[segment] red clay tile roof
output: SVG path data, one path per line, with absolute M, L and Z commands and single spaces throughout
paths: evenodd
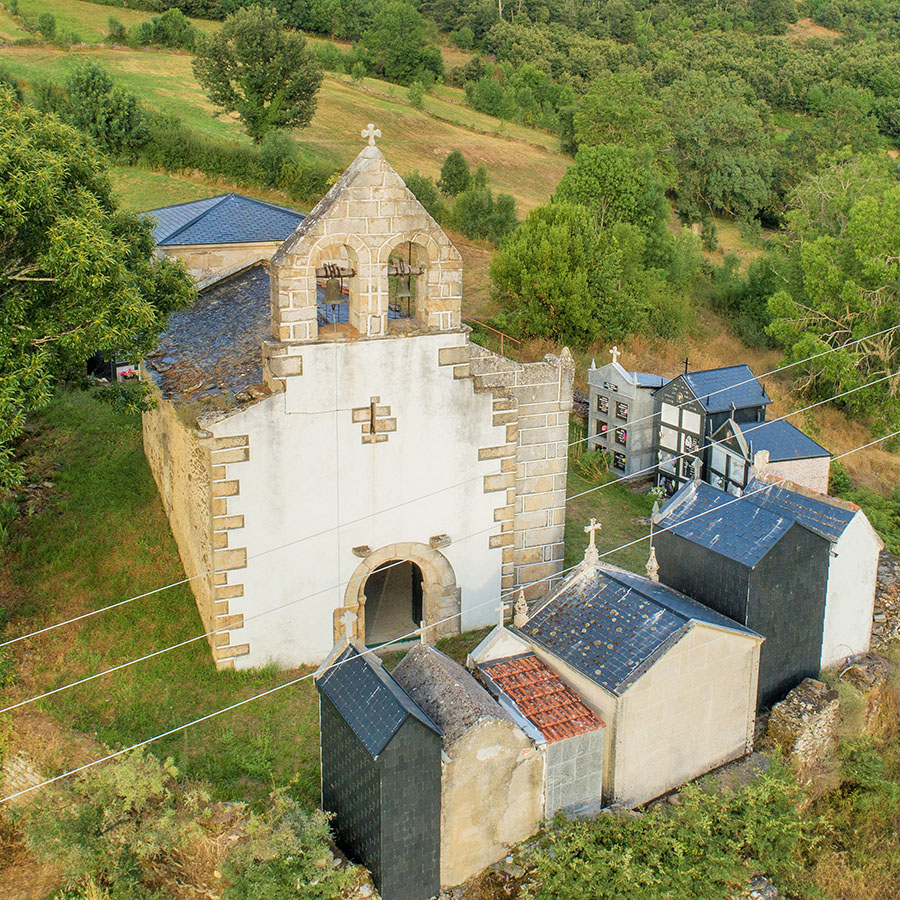
M 513 700 L 521 712 L 536 726 L 547 741 L 551 743 L 604 727 L 603 723 L 559 677 L 556 673 L 542 662 L 533 653 L 522 657 L 483 666 L 484 670 L 501 690 Z

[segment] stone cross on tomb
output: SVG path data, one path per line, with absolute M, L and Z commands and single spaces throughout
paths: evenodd
M 373 123 L 369 123 L 366 128 L 361 131 L 361 136 L 368 139 L 368 146 L 375 146 L 375 138 L 380 138 L 382 135 L 380 129 L 376 129 Z
M 524 590 L 520 589 L 514 608 L 514 624 L 516 628 L 522 628 L 527 624 L 528 616 L 528 605 L 524 594 Z
M 585 550 L 584 561 L 589 565 L 593 566 L 599 564 L 599 554 L 596 546 L 595 539 L 596 533 L 600 531 L 602 526 L 595 518 L 591 518 L 589 525 L 584 527 L 585 533 L 589 534 L 589 543 Z
M 614 345 L 609 352 L 612 358 L 613 364 L 617 364 L 621 352 L 618 347 Z
M 353 634 L 354 624 L 358 617 L 352 610 L 347 609 L 340 619 L 344 627 L 344 636 L 348 642 L 353 639 Z

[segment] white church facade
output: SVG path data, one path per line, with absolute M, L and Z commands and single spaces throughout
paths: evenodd
M 354 614 L 354 636 L 369 646 L 398 638 L 425 623 L 428 639 L 494 622 L 499 594 L 527 584 L 529 596 L 543 595 L 563 564 L 567 433 L 574 369 L 569 353 L 524 365 L 471 344 L 461 319 L 462 261 L 458 251 L 386 161 L 368 128 L 369 145 L 270 260 L 234 274 L 200 295 L 194 307 L 174 315 L 157 351 L 145 361 L 145 375 L 157 385 L 160 403 L 144 416 L 144 445 L 218 665 L 244 668 L 274 662 L 288 666 L 320 662 Z

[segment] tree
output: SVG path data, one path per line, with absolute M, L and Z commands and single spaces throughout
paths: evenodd
M 432 217 L 439 221 L 442 217 L 444 212 L 444 202 L 432 178 L 422 175 L 417 171 L 404 177 L 405 184 Z
M 424 87 L 420 81 L 413 81 L 408 90 L 408 99 L 413 107 L 420 110 L 424 107 L 424 96 L 425 92 Z
M 121 352 L 137 360 L 154 347 L 171 310 L 189 305 L 195 296 L 192 283 L 179 262 L 155 259 L 150 223 L 115 210 L 104 158 L 97 151 L 92 140 L 53 116 L 16 103 L 8 90 L 0 87 L 0 270 L 0 485 L 9 486 L 19 473 L 12 461 L 11 444 L 21 432 L 26 416 L 49 400 L 56 379 L 72 369 L 82 372 L 84 361 L 96 351 Z
M 648 243 L 648 247 L 663 263 L 666 249 L 671 242 L 667 228 L 669 209 L 662 180 L 652 167 L 645 154 L 639 154 L 623 146 L 601 145 L 579 149 L 574 162 L 568 169 L 557 187 L 554 197 L 555 202 L 580 204 L 593 211 L 599 228 L 605 228 L 619 222 L 635 225 L 640 229 Z
M 227 17 L 218 32 L 198 37 L 193 69 L 198 81 L 207 91 L 211 101 L 225 113 L 236 112 L 249 135 L 258 144 L 269 130 L 307 126 L 316 111 L 316 95 L 321 84 L 322 73 L 302 34 L 284 31 L 275 11 L 254 6 L 239 9 Z
M 37 19 L 37 28 L 42 37 L 46 40 L 50 40 L 56 35 L 56 22 L 55 17 L 52 13 L 44 12 L 39 15 Z
M 815 396 L 827 396 L 864 385 L 876 378 L 887 378 L 871 389 L 859 391 L 842 401 L 850 412 L 874 416 L 877 427 L 897 428 L 900 422 L 900 339 L 896 332 L 878 333 L 900 322 L 900 184 L 895 183 L 882 191 L 863 195 L 853 203 L 838 233 L 821 233 L 795 242 L 789 249 L 795 259 L 797 275 L 769 299 L 768 307 L 772 322 L 767 331 L 786 349 L 789 360 L 799 360 L 827 350 L 835 350 L 803 365 L 801 388 Z M 841 346 L 862 339 L 849 347 Z
M 633 227 L 621 223 L 610 229 L 598 230 L 592 213 L 584 207 L 560 202 L 531 210 L 523 224 L 511 234 L 491 262 L 492 296 L 509 314 L 523 336 L 551 338 L 561 343 L 585 347 L 601 336 L 608 339 L 620 339 L 640 322 L 639 284 L 641 237 Z
M 94 139 L 101 150 L 113 156 L 132 153 L 146 140 L 144 115 L 136 97 L 119 87 L 114 86 L 112 79 L 102 67 L 94 63 L 86 63 L 78 67 L 67 79 L 65 85 L 67 96 L 56 104 L 57 111 L 67 122 Z
M 424 71 L 430 70 L 436 75 L 443 75 L 443 64 L 440 50 L 429 42 L 427 24 L 415 7 L 401 0 L 392 0 L 381 7 L 373 19 L 371 27 L 362 34 L 361 44 L 371 58 L 371 70 L 388 80 L 405 85 L 417 79 L 421 80 Z
M 460 150 L 455 149 L 447 156 L 441 170 L 441 176 L 438 182 L 438 187 L 445 195 L 456 196 L 468 188 L 471 180 L 471 175 L 468 164 Z
M 705 212 L 723 212 L 740 217 L 751 218 L 770 202 L 775 158 L 771 112 L 765 102 L 752 99 L 752 93 L 744 82 L 737 78 L 710 76 L 702 72 L 693 71 L 661 92 L 663 106 L 674 136 L 673 159 L 677 175 L 677 194 L 680 205 L 689 216 L 700 219 Z

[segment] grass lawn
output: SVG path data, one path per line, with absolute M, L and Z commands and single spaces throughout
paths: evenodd
M 63 391 L 43 413 L 35 418 L 23 448 L 31 489 L 21 495 L 23 513 L 13 531 L 0 574 L 9 588 L 11 623 L 3 634 L 10 637 L 184 578 L 184 574 L 157 491 L 142 451 L 140 420 L 80 391 Z M 59 722 L 115 748 L 131 744 L 297 677 L 305 670 L 215 671 L 206 641 L 202 640 L 40 702 L 43 710 Z M 318 802 L 318 730 L 316 693 L 311 679 L 155 743 L 151 749 L 158 757 L 172 756 L 183 773 L 208 779 L 218 799 L 261 801 L 274 786 L 294 782 L 293 793 L 310 806 Z M 7 696 L 12 703 L 204 632 L 190 589 L 182 585 L 13 646 L 20 677 Z M 443 640 L 438 646 L 462 662 L 485 633 L 478 631 Z M 13 741 L 23 741 L 30 718 L 27 712 L 11 713 Z
M 100 43 L 108 33 L 108 19 L 112 16 L 128 28 L 158 16 L 161 14 L 116 7 L 79 0 L 20 0 L 19 5 L 20 14 L 29 21 L 35 21 L 40 14 L 48 12 L 55 16 L 58 32 L 68 31 L 82 41 L 89 43 Z M 220 23 L 199 19 L 190 19 L 196 28 L 206 32 L 217 29 Z

